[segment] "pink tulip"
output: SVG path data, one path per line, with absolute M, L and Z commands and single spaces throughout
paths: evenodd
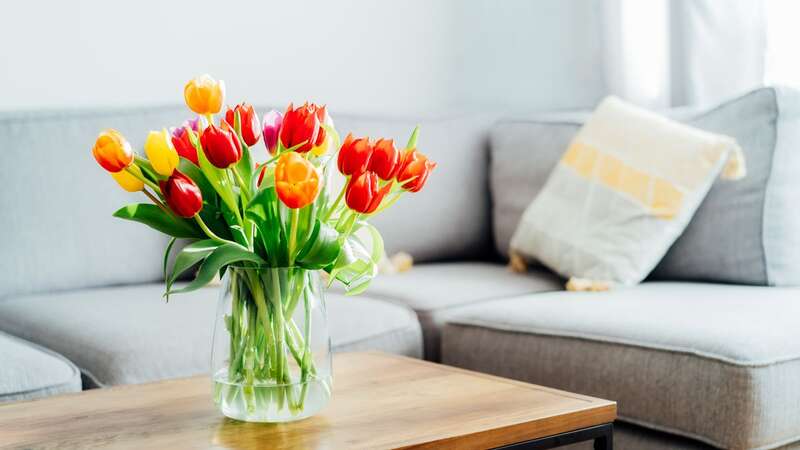
M 264 138 L 264 142 L 270 154 L 274 154 L 277 148 L 278 136 L 283 120 L 283 116 L 279 111 L 271 110 L 263 116 L 263 126 L 262 133 Z

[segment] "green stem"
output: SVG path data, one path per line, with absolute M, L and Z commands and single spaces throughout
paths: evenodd
M 249 202 L 249 197 L 250 190 L 248 185 L 244 181 L 237 169 L 236 165 L 233 165 L 230 167 L 233 173 L 237 183 L 239 186 L 245 200 L 245 204 Z
M 275 328 L 275 352 L 277 359 L 277 373 L 280 384 L 289 380 L 284 379 L 284 373 L 286 369 L 286 365 L 284 349 L 284 323 L 283 306 L 281 300 L 281 290 L 279 276 L 276 272 L 271 273 L 272 284 L 271 301 L 273 305 Z
M 173 216 L 173 214 L 170 209 L 165 206 L 160 200 L 147 190 L 148 189 L 142 188 L 142 192 L 161 209 L 166 213 L 171 216 Z
M 299 209 L 295 208 L 291 209 L 290 222 L 291 222 L 290 229 L 288 248 L 288 259 L 290 267 L 294 265 L 295 259 L 295 253 L 297 241 L 297 234 L 299 218 Z
M 323 218 L 322 222 L 327 222 L 330 218 L 332 214 L 337 208 L 339 204 L 343 198 L 346 192 L 347 182 L 346 182 L 330 209 L 326 213 L 325 217 Z
M 224 239 L 220 237 L 210 230 L 202 219 L 198 213 L 194 217 L 196 221 L 201 228 L 208 237 L 215 241 L 225 244 L 230 243 L 234 243 Z

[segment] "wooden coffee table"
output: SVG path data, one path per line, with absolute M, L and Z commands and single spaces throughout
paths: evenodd
M 123 386 L 0 406 L 0 449 L 72 448 L 176 449 L 183 448 L 246 449 L 387 449 L 391 448 L 450 449 L 545 449 L 585 440 L 594 440 L 596 449 L 612 449 L 612 423 L 616 416 L 616 406 L 613 402 L 413 359 L 379 353 L 346 353 L 334 355 L 334 390 L 331 404 L 315 417 L 287 424 L 261 424 L 237 422 L 223 417 L 212 402 L 210 380 L 204 376 L 140 385 Z

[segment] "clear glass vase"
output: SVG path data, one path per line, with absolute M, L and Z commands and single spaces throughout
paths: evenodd
M 318 272 L 299 268 L 263 268 L 232 266 L 227 269 L 223 280 L 213 338 L 212 355 L 212 372 L 215 402 L 226 417 L 249 422 L 287 422 L 301 419 L 314 415 L 328 403 L 331 393 L 331 353 L 323 291 Z

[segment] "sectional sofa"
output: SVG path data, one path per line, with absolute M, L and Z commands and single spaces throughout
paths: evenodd
M 509 119 L 489 114 L 414 120 L 334 115 L 339 131 L 399 139 L 418 121 L 422 128 L 420 147 L 439 163 L 424 193 L 375 218 L 390 251 L 411 252 L 417 263 L 410 272 L 379 276 L 364 296 L 346 297 L 334 289 L 327 295 L 332 341 L 336 351 L 372 349 L 418 357 L 618 401 L 620 418 L 616 432 L 617 449 L 800 448 L 800 391 L 800 290 L 790 287 L 800 276 L 800 217 L 787 198 L 800 198 L 800 147 L 799 94 L 782 88 L 764 88 L 730 101 L 710 111 L 670 113 L 689 123 L 737 137 L 748 159 L 750 174 L 745 185 L 716 184 L 692 223 L 648 281 L 637 287 L 600 293 L 563 292 L 563 281 L 540 266 L 520 275 L 505 269 L 507 242 L 523 209 L 539 190 L 583 118 L 582 114 L 555 114 Z M 138 147 L 149 129 L 186 120 L 183 107 L 129 109 L 5 113 L 0 116 L 0 208 L 0 246 L 3 250 L 0 293 L 0 401 L 15 401 L 86 389 L 207 373 L 217 290 L 214 286 L 163 302 L 160 261 L 165 239 L 149 229 L 111 218 L 111 211 L 132 199 L 92 162 L 89 149 L 99 129 L 117 127 Z

